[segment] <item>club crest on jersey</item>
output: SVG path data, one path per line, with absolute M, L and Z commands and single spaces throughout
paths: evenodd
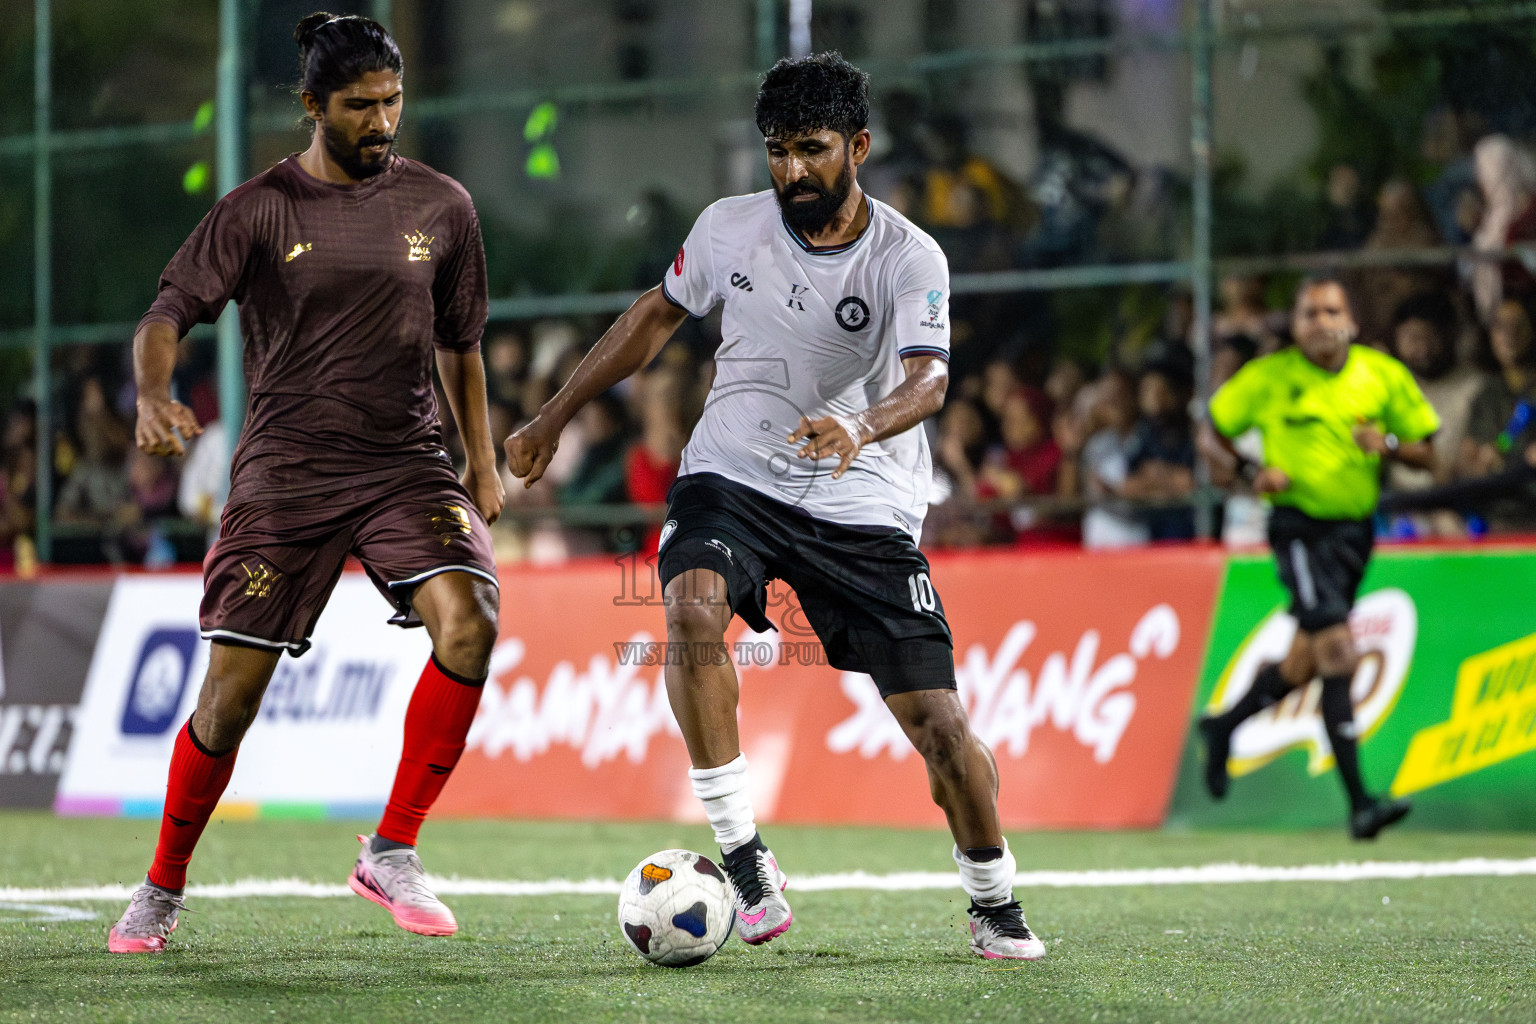
M 304 253 L 311 251 L 313 247 L 313 243 L 296 243 L 292 250 L 285 254 L 284 258 L 285 262 L 290 262 Z
M 856 296 L 848 296 L 841 300 L 835 310 L 836 320 L 843 329 L 854 332 L 864 329 L 869 324 L 871 319 L 868 306 L 862 299 Z
M 435 236 L 427 236 L 419 230 L 414 234 L 405 234 L 404 236 L 408 244 L 408 261 L 426 262 L 431 260 L 431 246 L 435 240 Z

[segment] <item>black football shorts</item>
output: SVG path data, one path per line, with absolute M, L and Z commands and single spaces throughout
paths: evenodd
M 669 492 L 669 510 L 658 557 L 662 587 L 687 570 L 702 568 L 716 572 L 725 579 L 732 611 L 760 633 L 775 627 L 767 617 L 767 583 L 780 578 L 794 590 L 805 619 L 821 643 L 833 668 L 870 674 L 883 696 L 917 690 L 955 688 L 952 639 L 941 603 L 929 577 L 929 564 L 909 534 L 894 528 L 849 526 L 818 519 L 754 490 L 714 474 L 701 473 L 679 477 Z
M 1280 580 L 1292 597 L 1290 611 L 1303 631 L 1314 632 L 1346 622 L 1356 599 L 1374 544 L 1371 520 L 1327 520 L 1314 518 L 1294 508 L 1278 505 L 1272 510 L 1268 530 Z
M 411 605 L 417 587 L 435 575 L 462 570 L 497 584 L 490 530 L 448 464 L 422 460 L 402 467 L 400 479 L 390 486 L 365 488 L 302 502 L 246 503 L 226 506 L 221 523 L 221 534 L 204 561 L 205 591 L 199 618 L 205 639 L 301 655 L 309 649 L 311 635 L 350 554 L 359 558 L 373 583 L 396 610 L 391 622 L 405 627 L 422 625 Z

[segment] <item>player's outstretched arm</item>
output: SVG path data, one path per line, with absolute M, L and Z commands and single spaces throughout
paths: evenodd
M 936 356 L 916 356 L 902 360 L 907 378 L 886 397 L 854 417 L 828 416 L 812 419 L 802 415 L 799 426 L 788 438 L 790 443 L 805 442 L 797 454 L 802 458 L 839 458 L 839 465 L 832 475 L 834 480 L 842 476 L 864 445 L 896 435 L 910 429 L 942 408 L 948 381 L 948 366 L 946 361 Z
M 494 444 L 490 432 L 484 368 L 480 351 L 465 352 L 437 349 L 436 362 L 447 400 L 465 448 L 467 463 L 463 484 L 487 524 L 496 522 L 504 503 L 504 489 L 495 463 Z
M 688 314 L 667 300 L 659 286 L 646 292 L 613 324 L 582 361 L 569 381 L 544 405 L 534 419 L 506 439 L 505 446 L 509 470 L 530 488 L 544 473 L 557 448 L 560 432 L 584 405 L 652 361 Z
M 170 396 L 171 375 L 175 364 L 179 339 L 177 330 L 166 321 L 152 320 L 140 326 L 133 340 L 134 372 L 137 394 L 137 416 L 135 435 L 137 446 L 150 455 L 185 455 L 182 439 L 189 439 L 203 432 L 191 410 Z

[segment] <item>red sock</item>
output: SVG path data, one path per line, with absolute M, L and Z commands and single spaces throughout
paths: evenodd
M 166 798 L 158 842 L 148 877 L 155 885 L 170 889 L 180 889 L 185 886 L 187 866 L 194 848 L 228 783 L 236 760 L 237 749 L 214 757 L 201 745 L 192 732 L 190 718 L 177 735 L 170 764 Z
M 485 679 L 471 680 L 446 671 L 433 655 L 425 666 L 409 704 L 405 720 L 403 753 L 387 806 L 376 833 L 387 840 L 414 846 L 423 820 L 443 788 L 460 757 L 483 690 Z

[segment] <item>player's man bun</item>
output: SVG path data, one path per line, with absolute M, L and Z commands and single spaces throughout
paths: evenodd
M 834 130 L 847 138 L 867 127 L 869 117 L 868 75 L 850 63 L 836 50 L 800 58 L 779 60 L 767 73 L 756 99 L 755 115 L 758 128 L 766 138 L 787 138 L 822 130 Z
M 293 31 L 294 38 L 301 50 L 298 92 L 313 93 L 323 107 L 333 92 L 348 85 L 363 75 L 375 71 L 391 71 L 398 75 L 403 74 L 403 60 L 394 39 L 384 27 L 374 20 L 360 16 L 336 16 L 326 12 L 315 12 L 300 20 Z
M 314 12 L 300 20 L 294 30 L 293 36 L 296 43 L 303 49 L 308 49 L 312 44 L 315 34 L 319 27 L 333 20 L 336 16 L 328 12 Z

